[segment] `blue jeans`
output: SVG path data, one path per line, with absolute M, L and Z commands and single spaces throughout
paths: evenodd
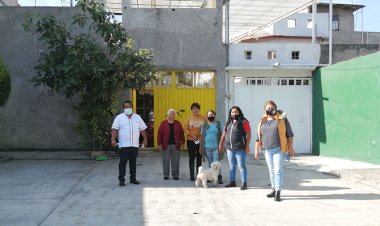
M 235 180 L 236 170 L 236 165 L 238 165 L 240 171 L 241 181 L 242 183 L 247 182 L 247 176 L 246 159 L 246 155 L 245 150 L 228 150 L 227 148 L 227 154 L 229 163 L 230 171 L 230 181 L 237 181 Z
M 283 183 L 283 172 L 284 158 L 284 154 L 281 153 L 281 147 L 277 147 L 275 148 L 265 149 L 265 158 L 268 166 L 271 184 L 271 187 L 277 191 L 281 191 Z
M 214 162 L 219 161 L 219 154 L 217 146 L 216 148 L 205 148 L 205 154 L 207 158 L 209 166 L 209 168 L 211 167 L 211 163 Z M 221 169 L 219 172 L 219 175 L 221 175 Z

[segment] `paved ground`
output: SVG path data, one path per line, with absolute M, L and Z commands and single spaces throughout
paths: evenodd
M 286 162 L 284 188 L 282 194 L 283 202 L 275 202 L 265 196 L 269 191 L 269 178 L 264 160 L 254 161 L 251 155 L 247 161 L 248 171 L 248 190 L 242 191 L 237 188 L 225 188 L 221 185 L 207 189 L 194 187 L 194 183 L 189 180 L 188 171 L 188 158 L 186 152 L 182 153 L 180 180 L 163 180 L 161 160 L 156 152 L 146 151 L 139 155 L 137 172 L 141 185 L 128 184 L 124 187 L 118 187 L 117 175 L 118 159 L 103 161 L 88 160 L 88 155 L 80 152 L 64 153 L 29 152 L 5 153 L 18 160 L 7 161 L 0 164 L 0 225 L 151 225 L 298 225 L 380 225 L 380 195 L 379 178 L 380 166 L 330 158 L 310 156 L 302 156 Z M 223 176 L 226 183 L 228 180 L 228 162 L 223 160 Z M 61 160 L 66 158 L 79 160 Z M 332 175 L 340 175 L 340 178 Z

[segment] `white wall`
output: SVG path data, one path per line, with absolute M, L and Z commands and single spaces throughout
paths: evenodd
M 307 21 L 312 19 L 312 13 L 297 13 L 286 18 L 274 24 L 273 35 L 294 36 L 312 36 L 312 29 L 307 27 Z M 329 26 L 328 19 L 328 13 L 319 13 L 315 15 L 316 23 L 317 37 L 329 37 L 328 24 Z M 296 20 L 296 28 L 288 28 L 288 19 L 292 19 Z
M 266 67 L 272 66 L 275 63 L 280 63 L 281 67 L 290 66 L 292 65 L 297 67 L 302 68 L 307 65 L 318 65 L 320 57 L 320 44 L 304 43 L 235 43 L 230 45 L 229 54 L 229 65 L 227 66 L 233 67 L 256 68 L 261 66 Z M 292 60 L 292 51 L 300 51 L 300 60 Z M 276 51 L 276 59 L 268 60 L 268 51 L 272 51 Z M 252 51 L 252 59 L 250 60 L 245 59 L 245 51 Z

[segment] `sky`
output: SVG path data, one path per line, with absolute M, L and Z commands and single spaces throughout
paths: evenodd
M 363 31 L 376 32 L 380 32 L 380 0 L 333 0 L 332 2 L 337 4 L 339 3 L 350 4 L 365 5 L 365 7 L 361 10 L 354 12 L 355 20 L 355 31 L 362 31 L 362 13 L 363 15 Z M 70 6 L 70 1 L 76 2 L 74 0 L 18 0 L 20 5 L 23 6 Z M 329 0 L 322 0 L 320 2 L 329 3 Z

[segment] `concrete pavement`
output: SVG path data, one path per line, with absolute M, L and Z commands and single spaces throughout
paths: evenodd
M 269 179 L 265 160 L 254 160 L 251 155 L 247 161 L 249 190 L 242 191 L 238 188 L 224 188 L 224 184 L 208 188 L 195 188 L 194 183 L 189 180 L 188 165 L 188 156 L 186 152 L 181 152 L 181 161 L 180 180 L 163 180 L 161 160 L 159 153 L 148 151 L 140 152 L 138 160 L 137 174 L 140 185 L 128 184 L 124 187 L 118 187 L 117 177 L 118 159 L 103 161 L 90 160 L 89 154 L 81 152 L 63 153 L 41 153 L 1 152 L 2 155 L 8 155 L 15 159 L 0 164 L 0 225 L 172 225 L 335 225 L 380 225 L 380 199 L 379 178 L 380 166 L 376 165 L 331 158 L 312 156 L 299 156 L 285 164 L 284 189 L 282 193 L 283 202 L 275 202 L 265 196 L 269 191 Z M 222 162 L 224 182 L 228 182 L 228 164 L 225 158 Z

